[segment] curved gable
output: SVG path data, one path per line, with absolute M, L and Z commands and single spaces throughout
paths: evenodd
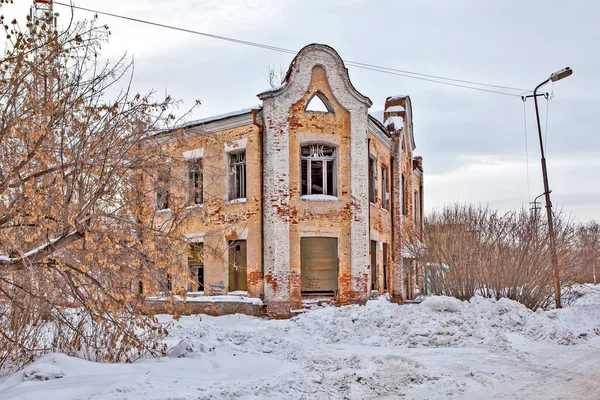
M 267 98 L 276 97 L 285 93 L 296 83 L 299 76 L 311 71 L 313 67 L 319 65 L 324 68 L 328 75 L 332 81 L 334 76 L 341 79 L 341 82 L 346 90 L 358 101 L 369 107 L 372 105 L 372 101 L 367 97 L 358 92 L 351 82 L 349 76 L 348 71 L 339 55 L 332 47 L 321 44 L 310 44 L 301 49 L 294 58 L 289 67 L 282 85 L 280 87 L 262 92 L 257 96 L 262 100 Z M 300 77 L 301 80 L 307 81 L 305 77 Z

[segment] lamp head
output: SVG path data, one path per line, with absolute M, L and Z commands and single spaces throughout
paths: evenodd
M 550 79 L 553 82 L 560 80 L 569 76 L 573 73 L 572 69 L 568 67 L 565 68 L 551 74 Z

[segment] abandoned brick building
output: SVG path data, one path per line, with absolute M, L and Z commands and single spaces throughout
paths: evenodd
M 183 139 L 179 138 L 175 156 L 185 160 L 187 167 L 181 171 L 181 188 L 158 186 L 155 195 L 157 214 L 169 214 L 169 197 L 178 190 L 184 191 L 189 208 L 197 211 L 185 226 L 185 237 L 190 244 L 184 276 L 172 276 L 172 285 L 181 285 L 197 295 L 212 296 L 246 292 L 247 297 L 261 299 L 269 315 L 286 317 L 309 296 L 328 296 L 339 304 L 362 302 L 377 293 L 388 293 L 397 300 L 411 299 L 416 282 L 415 262 L 406 248 L 404 231 L 422 232 L 423 174 L 421 157 L 413 157 L 414 143 L 411 102 L 409 96 L 395 96 L 387 98 L 382 122 L 368 113 L 373 102 L 354 88 L 341 58 L 332 47 L 312 43 L 304 48 L 293 59 L 282 86 L 257 94 L 263 105 L 190 123 L 183 125 Z M 163 132 L 160 139 L 164 147 L 175 141 L 173 132 Z

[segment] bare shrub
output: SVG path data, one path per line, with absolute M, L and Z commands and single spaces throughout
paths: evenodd
M 430 289 L 433 293 L 447 295 L 467 300 L 475 294 L 498 299 L 505 297 L 518 301 L 532 309 L 549 307 L 554 299 L 553 271 L 550 259 L 546 220 L 543 215 L 522 210 L 503 213 L 486 206 L 454 204 L 439 211 L 435 211 L 427 217 L 425 231 L 425 251 L 422 258 L 431 271 Z M 561 213 L 557 213 L 554 220 L 562 286 L 566 288 L 572 284 L 577 263 L 574 251 L 574 225 Z
M 581 283 L 598 283 L 598 276 L 600 273 L 600 224 L 596 221 L 592 221 L 585 224 L 578 224 L 576 231 L 576 248 L 577 258 L 580 260 L 576 280 Z

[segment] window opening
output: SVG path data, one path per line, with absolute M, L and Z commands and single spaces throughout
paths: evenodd
M 308 101 L 305 111 L 322 112 L 328 113 L 329 112 L 334 112 L 326 97 L 322 93 L 318 92 Z
M 164 174 L 160 174 L 157 180 L 156 189 L 156 210 L 162 210 L 169 208 L 170 195 L 169 190 L 169 178 Z
M 166 279 L 163 283 L 163 290 L 166 292 L 171 292 L 172 290 L 172 278 L 170 274 L 168 273 L 166 273 Z
M 384 291 L 388 290 L 388 259 L 389 255 L 388 254 L 388 245 L 387 243 L 383 243 L 383 252 L 382 256 L 383 266 L 383 287 Z
M 188 163 L 188 205 L 197 205 L 203 203 L 203 187 L 202 164 L 202 159 L 194 160 Z
M 378 288 L 378 281 L 377 258 L 377 242 L 372 240 L 370 242 L 371 271 L 371 284 L 372 282 L 371 289 L 373 290 L 377 290 Z
M 241 152 L 231 153 L 229 156 L 230 171 L 229 192 L 229 200 L 232 200 L 246 198 L 246 151 Z
M 369 201 L 374 204 L 376 203 L 376 182 L 377 178 L 376 169 L 376 160 L 374 157 L 370 157 L 369 160 Z
M 407 215 L 406 186 L 406 178 L 404 174 L 402 174 L 401 180 L 402 200 L 402 215 L 406 216 Z
M 387 181 L 388 183 L 387 169 L 384 165 L 381 168 L 381 186 L 382 208 L 384 209 L 388 209 L 388 200 L 389 196 L 388 191 L 388 186 Z
M 191 284 L 188 285 L 188 291 L 204 291 L 204 254 L 203 243 L 192 243 L 189 245 L 188 258 L 188 266 L 190 271 L 191 277 Z
M 419 217 L 420 219 L 419 210 L 419 196 L 418 191 L 415 190 L 413 194 L 413 204 L 414 224 L 416 228 L 419 224 Z
M 335 147 L 321 144 L 311 144 L 301 147 L 301 195 L 324 195 L 337 196 L 336 150 Z

